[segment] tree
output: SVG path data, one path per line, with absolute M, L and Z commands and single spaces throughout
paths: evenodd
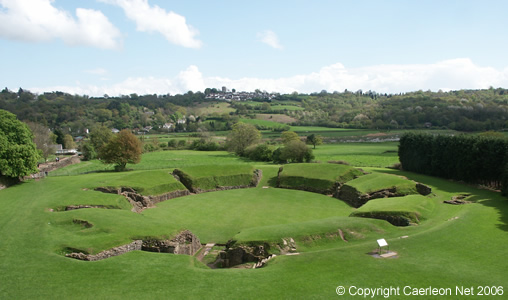
M 41 124 L 32 122 L 26 122 L 28 126 L 32 132 L 34 136 L 33 140 L 37 147 L 40 152 L 41 156 L 46 160 L 50 155 L 55 153 L 55 149 L 52 145 L 56 142 L 53 141 L 53 135 L 56 139 L 56 135 L 52 134 L 49 128 Z
M 281 150 L 279 158 L 281 161 L 290 162 L 300 163 L 305 162 L 310 162 L 314 157 L 313 152 L 312 154 L 312 149 L 308 148 L 305 143 L 299 140 L 293 140 L 286 144 Z
M 81 145 L 81 151 L 85 160 L 92 160 L 96 158 L 97 158 L 97 153 L 91 142 L 87 141 Z
M 0 175 L 2 175 L 14 178 L 18 178 L 37 172 L 37 163 L 39 156 L 35 143 L 33 141 L 33 135 L 28 126 L 17 119 L 15 115 L 4 110 L 0 110 Z
M 285 143 L 285 145 L 292 141 L 299 141 L 300 139 L 297 133 L 296 133 L 292 131 L 284 131 L 283 133 L 282 131 L 281 138 L 284 145 Z
M 100 151 L 100 150 L 104 145 L 108 143 L 111 138 L 113 137 L 113 134 L 110 129 L 105 126 L 101 125 L 92 129 L 90 133 L 90 141 L 92 145 L 96 151 Z
M 77 147 L 76 143 L 75 143 L 73 138 L 70 134 L 66 134 L 64 135 L 63 144 L 63 148 L 66 149 L 76 149 Z
M 323 141 L 321 136 L 313 134 L 307 136 L 306 141 L 307 144 L 313 145 L 314 149 L 316 148 L 316 145 L 321 145 Z
M 140 163 L 142 151 L 142 143 L 137 137 L 128 130 L 124 129 L 114 136 L 110 141 L 100 148 L 99 155 L 103 162 L 109 164 L 115 164 L 115 171 L 124 171 L 127 163 L 135 164 Z
M 238 155 L 243 156 L 246 148 L 251 145 L 255 144 L 259 142 L 261 138 L 261 133 L 256 129 L 254 125 L 240 122 L 233 125 L 231 133 L 228 135 L 227 140 L 228 150 L 233 152 Z

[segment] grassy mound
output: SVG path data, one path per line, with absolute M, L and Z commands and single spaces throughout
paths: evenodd
M 364 174 L 360 171 L 350 166 L 338 164 L 325 164 L 305 163 L 303 164 L 293 164 L 285 165 L 279 175 L 278 187 L 285 188 L 303 190 L 325 194 L 330 194 L 334 192 L 339 184 L 342 184 Z
M 153 196 L 186 189 L 184 185 L 173 177 L 169 171 L 170 170 L 153 170 L 149 171 L 141 171 L 119 172 L 109 172 L 94 175 L 99 178 L 94 185 L 89 187 L 92 189 L 98 187 L 111 187 L 115 188 L 126 187 L 130 187 L 137 191 L 139 194 L 149 196 L 147 195 Z
M 352 217 L 358 217 L 371 218 L 385 220 L 396 226 L 407 226 L 413 224 L 418 224 L 421 220 L 425 219 L 428 214 L 432 209 L 432 204 L 429 198 L 419 195 L 410 195 L 410 196 L 390 198 L 372 200 L 367 203 L 351 214 Z
M 173 174 L 177 175 L 182 183 L 190 190 L 196 193 L 207 191 L 221 190 L 225 189 L 256 186 L 260 178 L 260 174 L 253 166 L 247 165 L 207 165 L 203 166 L 192 166 L 174 170 Z
M 341 188 L 338 194 L 338 198 L 347 202 L 354 207 L 360 207 L 371 199 L 393 197 L 399 197 L 414 194 L 418 194 L 416 187 L 416 182 L 394 175 L 379 173 L 373 173 L 355 179 L 348 182 L 343 186 Z
M 343 231 L 345 239 L 348 241 L 365 238 L 365 235 L 375 232 L 375 233 L 384 232 L 383 224 L 377 221 L 372 222 L 373 220 L 352 219 L 348 217 L 340 216 L 335 217 L 288 224 L 281 224 L 249 228 L 243 230 L 232 238 L 239 243 L 254 242 L 280 242 L 281 239 L 290 237 L 299 240 L 308 240 L 308 237 L 314 237 L 318 236 L 323 237 L 327 236 L 336 238 L 339 228 Z

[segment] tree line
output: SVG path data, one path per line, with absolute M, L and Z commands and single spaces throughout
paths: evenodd
M 175 95 L 160 95 L 154 94 L 140 95 L 134 94 L 118 96 L 89 97 L 58 92 L 35 94 L 21 88 L 16 92 L 5 89 L 0 92 L 0 108 L 14 113 L 21 120 L 39 123 L 53 129 L 60 128 L 65 133 L 74 136 L 83 135 L 87 128 L 92 128 L 96 125 L 104 125 L 111 128 L 123 129 L 127 128 L 132 129 L 150 126 L 157 129 L 167 122 L 174 122 L 176 130 L 195 131 L 214 131 L 231 130 L 237 116 L 253 115 L 260 113 L 285 114 L 297 120 L 291 125 L 305 125 L 343 128 L 400 129 L 435 128 L 463 131 L 479 131 L 508 129 L 508 90 L 504 89 L 463 90 L 443 92 L 419 91 L 401 94 L 383 94 L 372 91 L 360 91 L 326 92 L 304 94 L 294 93 L 280 95 L 273 100 L 264 100 L 258 105 L 232 101 L 231 106 L 235 112 L 187 118 L 184 124 L 176 122 L 184 116 L 191 117 L 191 111 L 196 105 L 217 102 L 206 98 L 206 94 L 202 92 L 191 92 Z M 271 104 L 280 103 L 302 107 L 304 110 L 273 110 Z
M 495 188 L 502 188 L 505 194 L 508 190 L 508 171 L 507 167 L 508 159 L 508 139 L 503 137 L 484 135 L 461 135 L 455 136 L 435 135 L 424 133 L 413 133 L 405 133 L 401 138 L 398 151 L 399 159 L 403 169 L 408 171 L 475 184 L 480 184 Z

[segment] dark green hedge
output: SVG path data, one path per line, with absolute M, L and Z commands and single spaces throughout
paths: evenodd
M 462 135 L 454 136 L 434 135 L 423 133 L 406 133 L 401 137 L 398 152 L 400 161 L 404 170 L 445 178 L 463 181 L 468 183 L 483 184 L 492 187 L 503 189 L 503 193 L 508 192 L 508 176 L 507 172 L 508 152 L 508 139 L 504 138 L 475 135 Z

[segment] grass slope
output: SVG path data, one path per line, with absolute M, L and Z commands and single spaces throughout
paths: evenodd
M 159 195 L 170 192 L 180 190 L 186 190 L 185 186 L 174 178 L 171 174 L 170 169 L 164 170 L 140 171 L 120 172 L 122 173 L 115 172 L 99 173 L 95 176 L 97 183 L 93 185 L 89 185 L 91 189 L 99 186 L 104 187 L 113 187 L 117 188 L 122 187 L 130 187 L 134 189 L 139 193 L 143 195 Z
M 416 183 L 407 179 L 401 177 L 388 174 L 380 173 L 367 174 L 369 175 L 362 176 L 350 181 L 346 185 L 354 188 L 361 194 L 367 194 L 378 191 L 386 189 L 395 188 L 398 195 L 403 196 L 403 195 L 416 194 Z
M 362 172 L 350 166 L 339 164 L 327 164 L 303 163 L 301 164 L 288 164 L 284 166 L 279 178 L 279 187 L 304 190 L 327 194 L 328 193 L 332 193 L 337 183 L 344 183 L 364 174 Z
M 417 224 L 428 217 L 433 205 L 429 198 L 419 195 L 410 195 L 404 197 L 384 198 L 371 200 L 351 214 L 352 217 L 357 217 L 372 218 L 386 220 L 395 225 L 400 224 L 409 225 L 410 223 Z
M 202 166 L 187 167 L 175 170 L 183 183 L 189 188 L 193 190 L 212 190 L 219 187 L 240 186 L 249 186 L 252 182 L 255 168 L 248 165 L 204 165 Z

